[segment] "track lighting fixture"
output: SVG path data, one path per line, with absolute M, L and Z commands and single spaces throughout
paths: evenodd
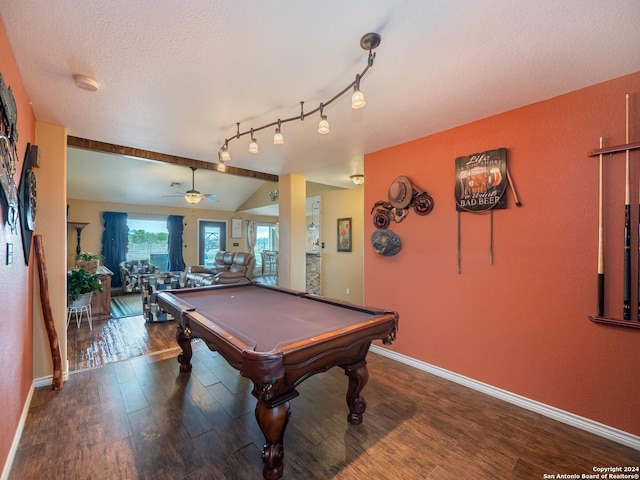
M 278 145 L 284 143 L 283 135 L 281 133 L 281 122 L 279 118 L 278 120 L 278 125 L 276 128 L 275 133 L 273 139 L 273 143 Z
M 237 122 L 237 132 L 235 136 L 225 139 L 224 145 L 219 152 L 219 158 L 222 163 L 229 161 L 231 158 L 228 148 L 228 144 L 231 140 L 238 139 L 242 136 L 250 134 L 251 142 L 248 150 L 252 153 L 258 153 L 258 145 L 253 133 L 269 128 L 276 127 L 273 139 L 273 144 L 283 144 L 284 142 L 281 130 L 281 124 L 297 120 L 303 121 L 305 117 L 312 115 L 319 112 L 321 119 L 318 126 L 318 132 L 322 134 L 329 133 L 329 124 L 327 118 L 323 111 L 324 108 L 348 92 L 353 88 L 352 99 L 352 109 L 362 108 L 366 104 L 363 93 L 360 90 L 360 82 L 365 75 L 372 66 L 376 55 L 373 50 L 379 46 L 382 38 L 376 33 L 368 33 L 361 37 L 360 44 L 361 48 L 369 51 L 367 65 L 361 73 L 356 75 L 355 80 L 344 89 L 327 101 L 322 103 L 316 108 L 308 112 L 304 112 L 304 101 L 300 102 L 301 107 L 299 115 L 275 121 L 265 125 L 242 132 L 240 132 L 240 124 Z
M 355 81 L 354 91 L 352 95 L 352 108 L 357 109 L 364 107 L 366 104 L 365 100 L 364 95 L 360 90 L 359 84 L 360 82 L 360 75 L 358 74 Z
M 251 131 L 251 142 L 249 146 L 249 152 L 252 153 L 258 153 L 259 151 L 257 141 L 254 137 L 253 134 L 253 128 Z
M 330 128 L 329 123 L 327 119 L 327 116 L 323 114 L 323 110 L 324 106 L 321 102 L 320 106 L 320 110 L 321 120 L 319 123 L 318 128 L 318 133 L 323 134 L 327 134 L 330 132 Z
M 231 158 L 230 154 L 228 151 L 228 142 L 225 142 L 225 145 L 221 148 L 219 158 L 220 161 L 223 162 L 229 161 Z

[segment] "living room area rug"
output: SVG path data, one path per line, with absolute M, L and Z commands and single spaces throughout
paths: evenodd
M 125 295 L 112 297 L 110 305 L 111 318 L 123 318 L 133 316 L 142 315 L 143 311 L 142 302 L 142 298 L 140 294 L 135 294 L 131 295 Z

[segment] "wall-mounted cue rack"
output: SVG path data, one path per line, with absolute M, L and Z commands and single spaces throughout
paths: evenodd
M 625 144 L 603 148 L 601 136 L 600 139 L 600 148 L 587 153 L 591 157 L 598 156 L 600 161 L 599 168 L 599 227 L 598 250 L 598 280 L 597 315 L 589 315 L 589 319 L 595 322 L 633 328 L 640 328 L 640 216 L 638 220 L 638 237 L 639 246 L 638 259 L 636 263 L 638 279 L 638 295 L 636 308 L 631 309 L 631 231 L 630 176 L 629 153 L 634 150 L 640 149 L 640 142 L 629 143 L 629 94 L 626 93 L 626 127 Z M 604 299 L 605 282 L 604 261 L 603 204 L 603 155 L 611 155 L 624 151 L 626 155 L 625 174 L 625 212 L 623 268 L 623 320 L 605 316 Z

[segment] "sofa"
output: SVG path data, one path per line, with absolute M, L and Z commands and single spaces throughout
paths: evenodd
M 141 290 L 141 280 L 144 276 L 159 273 L 156 265 L 150 264 L 148 260 L 132 260 L 119 263 L 119 271 L 122 284 L 122 293 L 139 293 Z
M 200 265 L 193 266 L 189 267 L 186 277 L 192 286 L 201 286 L 221 284 L 228 284 L 249 283 L 252 278 L 256 263 L 255 257 L 252 253 L 240 252 L 221 251 L 216 253 L 213 265 L 209 267 Z

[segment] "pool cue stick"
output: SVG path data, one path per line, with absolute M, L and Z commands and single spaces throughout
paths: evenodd
M 630 258 L 630 217 L 631 213 L 630 200 L 630 187 L 629 164 L 629 151 L 627 148 L 626 153 L 625 176 L 625 215 L 624 238 L 624 266 L 623 289 L 623 319 L 630 320 L 630 305 L 631 301 L 630 296 L 631 271 Z M 626 97 L 626 143 L 629 144 L 629 95 L 627 92 Z
M 516 206 L 520 208 L 521 204 L 517 195 L 515 187 L 511 178 L 510 173 L 508 168 L 506 168 L 507 179 L 515 201 Z
M 599 207 L 598 230 L 598 256 L 597 277 L 598 279 L 597 316 L 604 316 L 604 283 L 605 278 L 604 271 L 604 246 L 603 213 L 603 155 L 599 154 Z M 600 149 L 602 149 L 603 143 L 602 137 L 600 137 Z M 639 221 L 639 229 L 640 227 L 640 219 Z

